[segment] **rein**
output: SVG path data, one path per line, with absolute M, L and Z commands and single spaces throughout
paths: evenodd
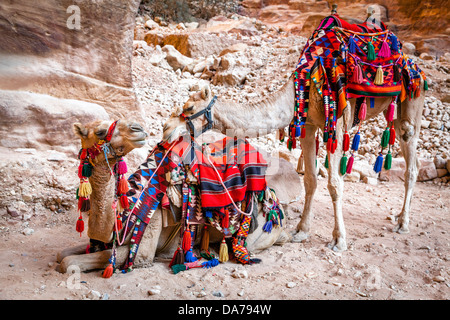
M 206 108 L 202 110 L 191 116 L 187 116 L 183 113 L 180 114 L 180 118 L 181 117 L 186 120 L 187 123 L 190 130 L 191 136 L 196 137 L 205 132 L 211 129 L 213 125 L 213 122 L 211 110 L 215 103 L 217 99 L 217 95 L 216 97 L 215 95 Z M 207 121 L 207 124 L 203 127 L 200 133 L 197 132 L 194 125 L 191 121 L 201 116 L 204 115 Z

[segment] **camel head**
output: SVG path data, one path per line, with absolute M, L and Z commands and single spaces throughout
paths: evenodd
M 116 125 L 111 138 L 110 143 L 113 152 L 115 153 L 116 157 L 120 157 L 124 156 L 133 150 L 133 149 L 143 147 L 146 143 L 146 138 L 148 135 L 144 130 L 142 126 L 135 121 L 119 120 Z M 112 123 L 112 121 L 104 121 L 98 120 L 84 125 L 80 123 L 74 123 L 73 128 L 75 133 L 81 140 L 81 145 L 83 149 L 89 148 L 105 138 Z M 95 160 L 96 162 L 104 160 L 104 156 L 101 152 Z
M 163 141 L 167 143 L 171 143 L 180 137 L 189 134 L 190 131 L 185 117 L 190 117 L 205 109 L 208 105 L 213 97 L 209 86 L 204 86 L 200 91 L 192 93 L 184 105 L 180 108 L 176 108 L 163 127 Z M 196 131 L 201 132 L 203 126 L 207 125 L 207 120 L 204 115 L 192 120 L 192 122 Z

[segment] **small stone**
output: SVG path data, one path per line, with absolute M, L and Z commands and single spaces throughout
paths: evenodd
M 234 278 L 248 278 L 248 272 L 246 270 L 238 269 L 236 268 L 231 275 Z
M 445 278 L 441 276 L 435 276 L 433 279 L 433 281 L 438 282 L 445 282 Z
M 25 235 L 30 235 L 34 233 L 34 229 L 30 228 L 26 228 L 21 232 Z
M 236 294 L 239 296 L 243 296 L 244 294 L 244 290 L 242 290 Z
M 289 282 L 285 285 L 289 288 L 292 288 L 296 286 L 296 283 L 294 282 Z
M 95 300 L 99 300 L 101 296 L 100 292 L 99 292 L 95 290 L 91 290 L 87 295 L 86 298 L 88 299 Z
M 213 296 L 220 297 L 225 297 L 225 295 L 220 291 L 213 291 L 212 294 Z
M 161 291 L 158 289 L 153 288 L 149 290 L 148 289 L 148 294 L 151 295 L 156 295 L 160 294 Z
M 203 291 L 200 291 L 197 295 L 198 298 L 205 297 L 206 295 L 207 294 Z

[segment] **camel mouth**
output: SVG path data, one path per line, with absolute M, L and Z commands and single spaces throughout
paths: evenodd
M 166 132 L 164 132 L 163 137 L 163 141 L 165 141 L 169 143 L 171 143 L 178 139 L 179 137 L 184 135 L 188 133 L 188 132 L 184 126 L 179 126 L 170 132 L 171 133 L 166 134 Z

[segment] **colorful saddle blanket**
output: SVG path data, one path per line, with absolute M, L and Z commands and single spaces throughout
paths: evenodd
M 346 107 L 349 98 L 368 98 L 372 106 L 374 97 L 392 97 L 394 101 L 399 97 L 401 102 L 408 97 L 420 96 L 420 77 L 426 80 L 424 73 L 401 51 L 401 44 L 393 33 L 387 29 L 383 23 L 379 25 L 365 23 L 358 25 L 353 25 L 341 19 L 336 14 L 324 19 L 305 45 L 294 73 L 295 89 L 296 93 L 294 118 L 289 127 L 288 148 L 295 147 L 295 138 L 302 135 L 302 127 L 306 121 L 308 112 L 310 87 L 314 86 L 323 98 L 325 115 L 324 134 L 324 143 L 330 137 L 334 136 L 336 122 Z
M 130 188 L 127 194 L 130 206 L 122 212 L 119 218 L 123 227 L 119 233 L 121 239 L 131 233 L 130 253 L 127 260 L 121 270 L 126 272 L 131 270 L 144 232 L 153 215 L 160 204 L 163 208 L 170 209 L 170 202 L 165 200 L 168 189 L 176 183 L 180 186 L 182 198 L 181 234 L 188 233 L 194 235 L 195 226 L 199 224 L 208 224 L 222 232 L 225 238 L 233 237 L 233 249 L 236 259 L 243 263 L 249 263 L 250 259 L 246 253 L 244 241 L 252 222 L 254 195 L 263 203 L 262 193 L 272 194 L 273 190 L 268 190 L 265 178 L 267 164 L 260 153 L 245 140 L 227 138 L 208 145 L 208 152 L 194 142 L 181 138 L 169 151 L 160 144 L 155 147 L 146 160 L 128 179 Z M 266 225 L 263 231 L 270 232 L 273 225 L 280 225 L 284 215 L 276 200 L 267 203 Z M 236 209 L 235 204 L 249 214 L 244 216 Z M 115 249 L 110 263 L 115 263 Z M 233 201 L 228 198 L 227 189 Z

